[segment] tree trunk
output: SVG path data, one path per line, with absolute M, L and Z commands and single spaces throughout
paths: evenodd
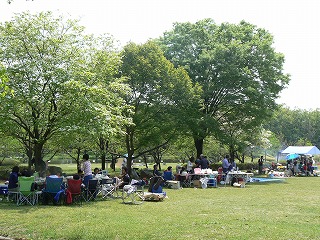
M 99 140 L 99 146 L 101 154 L 100 159 L 101 159 L 102 169 L 103 170 L 105 170 L 106 160 L 106 154 L 108 147 L 108 141 L 106 140 L 102 137 L 100 137 Z
M 204 140 L 203 138 L 199 139 L 200 138 L 194 138 L 195 147 L 197 152 L 197 157 L 198 159 L 203 152 L 203 140 Z
M 42 158 L 43 144 L 41 143 L 35 143 L 34 146 L 34 157 L 35 163 L 34 161 L 35 167 L 35 171 L 40 172 L 38 173 L 43 174 L 45 171 L 46 165 Z
M 145 162 L 145 167 L 148 168 L 148 166 L 146 154 L 143 154 L 144 164 Z
M 28 146 L 26 143 L 25 148 L 26 154 L 28 158 L 28 169 L 30 172 L 32 165 L 33 151 L 31 145 L 28 144 Z
M 244 163 L 245 159 L 245 154 L 243 152 L 241 159 L 241 163 Z
M 128 153 L 127 160 L 127 164 L 128 174 L 131 175 L 132 161 L 134 153 L 133 138 L 133 130 L 132 132 L 130 128 L 127 128 L 126 131 L 126 141 L 127 155 Z
M 77 148 L 77 156 L 76 160 L 77 166 L 77 170 L 81 169 L 80 158 L 81 148 L 79 148 L 81 147 Z
M 111 162 L 111 166 L 110 166 L 113 170 L 114 171 L 115 171 L 116 157 L 115 155 L 111 154 L 111 159 L 112 157 Z
M 230 160 L 233 161 L 235 160 L 235 150 L 234 145 L 229 145 L 229 150 Z

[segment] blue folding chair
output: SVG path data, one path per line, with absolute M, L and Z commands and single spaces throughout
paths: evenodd
M 99 180 L 97 179 L 90 179 L 88 185 L 85 190 L 84 195 L 85 193 L 85 201 L 87 202 L 93 200 L 95 200 L 97 195 L 99 192 Z
M 45 187 L 43 190 L 43 203 L 47 205 L 50 199 L 54 204 L 58 203 L 62 196 L 64 195 L 63 178 L 56 178 L 46 177 L 46 180 Z

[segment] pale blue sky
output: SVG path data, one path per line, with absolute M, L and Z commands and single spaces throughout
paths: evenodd
M 16 0 L 11 4 L 7 4 L 7 0 L 0 0 L 0 22 L 10 20 L 13 14 L 28 10 L 32 13 L 49 10 L 59 13 L 69 14 L 71 18 L 81 18 L 80 24 L 86 27 L 88 33 L 110 33 L 123 45 L 129 41 L 142 43 L 151 38 L 159 37 L 164 31 L 172 29 L 172 22 L 193 22 L 206 18 L 212 18 L 218 23 L 224 22 L 239 23 L 241 19 L 268 30 L 274 37 L 276 51 L 284 53 L 286 58 L 285 72 L 291 74 L 291 83 L 281 94 L 281 98 L 276 102 L 286 104 L 289 108 L 313 109 L 320 108 L 319 85 L 318 75 L 320 67 L 318 61 L 320 53 L 320 0 L 314 0 L 36 0 L 32 1 Z

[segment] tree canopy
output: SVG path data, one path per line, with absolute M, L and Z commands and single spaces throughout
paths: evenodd
M 128 83 L 131 89 L 126 98 L 126 104 L 132 107 L 133 110 L 131 114 L 134 123 L 126 126 L 126 142 L 128 154 L 128 166 L 130 169 L 131 159 L 135 151 L 141 154 L 152 151 L 151 150 L 168 143 L 176 134 L 181 127 L 181 123 L 186 117 L 188 112 L 190 112 L 190 106 L 197 103 L 197 95 L 185 70 L 181 68 L 175 68 L 172 63 L 165 58 L 161 49 L 154 42 L 150 41 L 141 45 L 131 43 L 124 47 L 122 61 L 121 74 L 128 78 Z
M 6 69 L 8 80 L 7 84 L 14 94 L 8 94 L 1 100 L 0 117 L 3 124 L 2 131 L 8 135 L 19 139 L 26 147 L 29 157 L 34 156 L 37 165 L 41 164 L 43 145 L 54 136 L 72 131 L 100 126 L 100 133 L 102 128 L 118 121 L 118 112 L 115 107 L 123 105 L 118 93 L 124 91 L 125 85 L 118 81 L 110 81 L 120 63 L 120 59 L 114 56 L 110 39 L 106 38 L 97 40 L 83 33 L 84 28 L 78 25 L 78 21 L 65 19 L 61 16 L 55 18 L 51 12 L 44 12 L 36 15 L 32 15 L 28 13 L 17 14 L 13 20 L 0 25 L 0 60 Z M 102 57 L 107 52 L 106 60 L 109 55 L 108 61 L 104 61 L 104 67 L 99 67 L 96 58 Z M 95 124 L 95 120 L 100 122 Z
M 217 26 L 212 19 L 206 19 L 193 23 L 175 23 L 172 30 L 164 33 L 160 40 L 167 58 L 177 66 L 185 68 L 194 84 L 199 84 L 203 90 L 202 95 L 203 105 L 198 110 L 198 123 L 190 126 L 196 145 L 198 155 L 202 153 L 203 139 L 212 133 L 219 139 L 223 140 L 226 133 L 223 128 L 238 119 L 246 119 L 237 126 L 247 130 L 248 126 L 254 127 L 259 125 L 270 116 L 276 105 L 275 100 L 282 89 L 288 84 L 289 76 L 283 73 L 284 55 L 276 52 L 272 46 L 273 42 L 273 36 L 265 30 L 243 21 L 238 24 L 223 23 Z

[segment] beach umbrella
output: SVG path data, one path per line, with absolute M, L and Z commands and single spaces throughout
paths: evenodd
M 295 159 L 300 157 L 300 155 L 295 153 L 291 154 L 289 154 L 286 156 L 286 160 L 290 160 Z

